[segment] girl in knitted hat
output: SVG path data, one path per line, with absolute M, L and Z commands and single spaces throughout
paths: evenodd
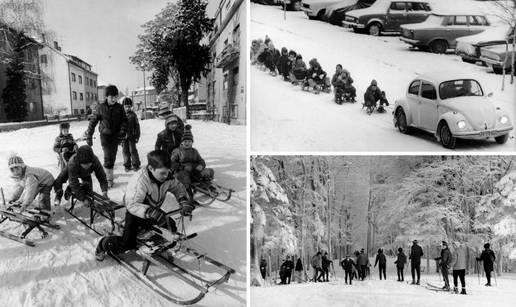
M 50 193 L 54 182 L 54 178 L 51 173 L 46 170 L 41 168 L 31 167 L 26 165 L 21 157 L 13 153 L 8 160 L 8 166 L 11 172 L 11 177 L 15 183 L 15 189 L 10 197 L 7 199 L 10 205 L 19 205 L 23 211 L 28 207 L 33 204 L 37 196 L 39 197 L 37 206 L 38 208 L 50 211 Z

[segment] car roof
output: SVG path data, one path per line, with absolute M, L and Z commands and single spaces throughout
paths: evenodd
M 414 79 L 422 79 L 428 81 L 429 81 L 435 84 L 439 84 L 446 81 L 464 79 L 474 79 L 471 75 L 466 73 L 455 71 L 444 71 L 441 70 L 437 71 L 431 71 L 420 74 Z

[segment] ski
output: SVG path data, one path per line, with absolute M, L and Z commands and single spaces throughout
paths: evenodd
M 428 282 L 426 282 L 426 285 L 424 287 L 430 290 L 431 290 L 439 292 L 452 292 L 452 291 L 448 289 L 444 289 L 441 287 L 439 287 Z
M 25 239 L 23 239 L 18 236 L 8 233 L 4 231 L 0 230 L 0 236 L 13 240 L 26 245 L 29 246 L 34 247 L 35 245 L 35 243 L 33 241 Z

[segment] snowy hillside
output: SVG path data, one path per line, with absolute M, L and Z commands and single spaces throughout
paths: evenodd
M 64 208 L 57 208 L 53 221 L 61 226 L 61 230 L 51 230 L 49 239 L 41 239 L 36 230 L 27 237 L 35 241 L 37 247 L 28 247 L 17 242 L 0 237 L 0 306 L 170 306 L 169 302 L 156 294 L 108 257 L 102 264 L 95 261 L 94 252 L 99 237 L 63 211 Z M 186 229 L 188 233 L 197 232 L 198 236 L 185 244 L 235 269 L 237 273 L 231 276 L 228 283 L 212 288 L 198 306 L 244 306 L 246 297 L 246 185 L 245 126 L 229 126 L 214 122 L 190 121 L 195 141 L 194 145 L 203 156 L 208 166 L 214 168 L 216 181 L 220 184 L 236 190 L 231 200 L 225 203 L 217 201 L 208 207 L 195 209 L 192 221 L 187 222 Z M 0 185 L 7 189 L 7 156 L 11 150 L 20 154 L 28 165 L 46 168 L 57 176 L 57 160 L 52 148 L 54 139 L 58 134 L 58 126 L 54 125 L 5 133 L 0 133 Z M 140 121 L 142 133 L 138 149 L 144 165 L 146 152 L 154 149 L 156 134 L 164 128 L 164 120 L 153 119 Z M 121 149 L 119 149 L 115 169 L 115 187 L 108 192 L 111 199 L 120 203 L 126 184 L 132 174 L 123 171 Z M 87 122 L 71 122 L 71 132 L 75 138 L 82 136 Z M 23 228 L 11 222 L 0 224 L 0 229 L 20 234 Z M 96 130 L 93 149 L 102 162 L 103 155 Z M 83 218 L 87 218 L 88 210 L 78 207 L 76 213 Z M 123 219 L 123 210 L 119 210 L 117 219 Z M 95 189 L 99 190 L 98 184 L 94 178 Z M 181 288 L 170 288 L 174 291 L 181 292 Z M 96 225 L 107 227 L 107 223 Z
M 259 70 L 255 67 L 251 68 L 251 149 L 262 151 L 446 151 L 431 135 L 421 132 L 410 135 L 403 135 L 393 126 L 392 106 L 395 100 L 404 96 L 409 82 L 419 74 L 432 70 L 443 69 L 466 72 L 481 83 L 486 93 L 493 92 L 492 102 L 511 113 L 513 123 L 516 122 L 516 109 L 514 105 L 516 85 L 510 85 L 506 79 L 505 91 L 501 91 L 502 76 L 493 74 L 488 68 L 464 63 L 454 54 L 441 55 L 409 50 L 408 45 L 400 41 L 398 36 L 384 36 L 376 37 L 356 34 L 349 30 L 322 22 L 309 20 L 303 12 L 287 12 L 285 21 L 283 11 L 277 7 L 251 4 L 251 40 L 269 36 L 277 49 L 285 47 L 301 53 L 306 63 L 312 58 L 316 57 L 330 77 L 339 63 L 350 72 L 357 90 L 357 100 L 362 101 L 364 92 L 372 79 L 376 79 L 380 88 L 386 91 L 391 106 L 386 113 L 367 116 L 360 103 L 339 105 L 334 103 L 332 93 L 316 95 L 300 91 L 301 89 Z M 514 129 L 507 144 L 499 145 L 492 140 L 487 142 L 467 141 L 458 142 L 457 151 L 512 151 L 516 149 Z

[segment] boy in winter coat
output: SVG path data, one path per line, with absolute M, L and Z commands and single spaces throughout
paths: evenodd
M 462 289 L 460 293 L 466 295 L 465 273 L 466 265 L 466 253 L 464 249 L 459 242 L 454 241 L 452 244 L 453 249 L 452 254 L 452 263 L 451 265 L 453 269 L 452 273 L 453 277 L 454 288 L 454 292 L 458 294 L 458 278 L 460 278 L 461 285 Z
M 83 145 L 78 149 L 76 154 L 71 158 L 67 166 L 60 173 L 57 177 L 53 185 L 55 196 L 54 205 L 58 207 L 64 194 L 66 200 L 73 194 L 75 198 L 86 206 L 89 206 L 89 200 L 85 197 L 93 192 L 93 184 L 91 174 L 94 173 L 100 185 L 103 196 L 107 198 L 108 182 L 103 168 L 99 160 L 94 154 L 92 148 L 87 145 Z M 65 193 L 64 193 L 61 186 L 68 181 L 69 183 Z
M 54 144 L 53 149 L 58 155 L 59 166 L 61 170 L 66 166 L 71 156 L 76 153 L 78 147 L 71 133 L 69 133 L 70 124 L 68 122 L 60 123 L 60 134 L 56 138 Z
M 404 266 L 407 261 L 406 255 L 404 253 L 402 247 L 398 248 L 397 260 L 394 263 L 396 264 L 397 270 L 398 279 L 397 281 L 403 282 L 404 280 Z
M 85 133 L 88 146 L 92 146 L 92 136 L 96 126 L 100 121 L 99 130 L 102 148 L 104 153 L 104 165 L 109 187 L 112 187 L 114 183 L 114 174 L 113 170 L 115 163 L 119 143 L 125 139 L 126 133 L 127 118 L 123 106 L 117 102 L 118 92 L 117 86 L 112 85 L 108 85 L 105 90 L 105 101 L 97 105 L 96 111 L 90 118 L 88 127 Z
M 138 119 L 136 113 L 132 111 L 133 101 L 128 97 L 124 97 L 122 100 L 122 104 L 126 113 L 127 121 L 126 136 L 122 143 L 123 147 L 123 154 L 125 171 L 127 172 L 132 169 L 136 171 L 140 169 L 140 161 L 138 152 L 136 146 L 139 140 L 140 136 L 140 127 Z
M 353 103 L 355 102 L 356 90 L 354 86 L 352 85 L 354 81 L 351 77 L 349 71 L 343 69 L 341 64 L 337 64 L 335 73 L 332 79 L 331 83 L 334 87 L 335 95 L 335 102 L 337 99 L 337 97 L 341 97 L 344 93 L 349 92 Z
M 364 106 L 369 107 L 376 106 L 378 100 L 380 105 L 378 109 L 379 113 L 384 111 L 383 105 L 389 106 L 389 103 L 386 98 L 385 93 L 386 92 L 381 91 L 377 84 L 377 81 L 373 79 L 370 85 L 367 89 L 364 95 Z
M 494 252 L 490 249 L 490 245 L 491 244 L 488 243 L 484 244 L 484 252 L 483 250 L 481 256 L 476 258 L 477 261 L 483 261 L 483 263 L 484 269 L 486 274 L 487 282 L 484 286 L 491 286 L 491 272 L 493 272 L 494 264 L 494 262 L 496 258 Z
M 318 62 L 316 58 L 312 58 L 309 62 L 310 67 L 307 72 L 307 82 L 305 85 L 313 89 L 317 92 L 321 90 L 327 91 L 331 88 L 329 79 L 326 73 Z
M 419 285 L 420 283 L 420 270 L 421 258 L 424 254 L 422 248 L 418 245 L 418 241 L 414 239 L 409 256 L 409 258 L 411 261 L 411 267 L 412 283 L 410 284 L 415 284 Z M 417 283 L 415 278 L 416 277 L 417 274 Z
M 179 148 L 183 134 L 183 122 L 175 115 L 171 115 L 165 119 L 165 129 L 158 133 L 155 145 L 155 150 L 162 150 L 166 151 L 170 156 L 175 148 Z
M 374 267 L 376 267 L 377 264 L 379 264 L 379 272 L 380 280 L 382 280 L 382 273 L 383 271 L 383 276 L 386 281 L 386 258 L 384 254 L 382 249 L 379 249 L 377 254 Z
M 296 57 L 295 61 L 292 66 L 292 68 L 290 74 L 290 81 L 291 81 L 293 85 L 298 85 L 300 81 L 304 81 L 306 77 L 307 71 L 306 65 L 302 59 L 302 58 L 301 54 L 297 54 Z
M 352 285 L 352 283 L 354 272 L 354 267 L 356 270 L 357 266 L 353 260 L 351 259 L 349 254 L 340 262 L 341 266 L 345 272 L 345 283 L 348 284 L 348 276 L 349 278 L 349 284 Z
M 281 54 L 278 59 L 277 64 L 278 71 L 281 77 L 282 75 L 283 79 L 283 80 L 287 81 L 288 79 L 288 75 L 290 70 L 289 65 L 289 56 L 288 51 L 286 47 L 281 48 Z
M 214 170 L 210 168 L 206 168 L 206 164 L 197 150 L 192 147 L 193 143 L 193 136 L 190 125 L 186 125 L 184 133 L 182 138 L 180 147 L 174 150 L 171 157 L 172 169 L 176 178 L 184 185 L 192 197 L 192 192 L 190 186 L 192 182 L 211 181 L 214 176 Z
M 38 208 L 50 211 L 50 194 L 54 180 L 54 178 L 51 173 L 41 168 L 27 166 L 21 157 L 13 153 L 8 160 L 8 166 L 11 173 L 11 177 L 15 184 L 15 189 L 7 200 L 10 205 L 19 205 L 23 211 L 32 205 L 38 195 Z
M 168 192 L 172 193 L 179 204 L 182 216 L 191 216 L 194 207 L 189 199 L 184 186 L 173 177 L 170 172 L 171 164 L 169 156 L 167 152 L 160 150 L 152 151 L 147 155 L 148 165 L 135 173 L 129 181 L 123 199 L 127 209 L 123 234 L 122 236 L 105 236 L 99 242 L 95 254 L 98 261 L 104 260 L 106 252 L 117 254 L 123 253 L 128 250 L 136 248 L 138 231 L 149 229 L 154 225 L 167 229 L 175 236 L 177 232 L 177 227 L 173 217 L 167 217 L 165 213 L 161 208 Z
M 436 261 L 440 261 L 439 265 L 442 273 L 444 283 L 445 283 L 442 289 L 446 290 L 450 290 L 449 280 L 448 276 L 448 272 L 450 265 L 451 261 L 452 262 L 450 249 L 448 249 L 447 242 L 443 241 L 442 242 L 442 246 L 441 253 L 440 257 L 435 258 Z

